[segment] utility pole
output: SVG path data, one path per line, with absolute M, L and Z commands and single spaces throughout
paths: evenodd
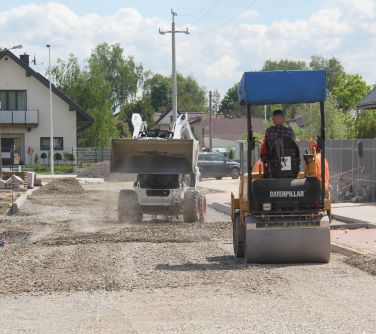
M 188 28 L 185 29 L 187 30 L 180 30 L 180 31 L 175 29 L 175 17 L 178 14 L 171 9 L 172 21 L 172 29 L 169 31 L 162 31 L 159 27 L 159 31 L 160 35 L 171 34 L 172 40 L 172 106 L 173 116 L 172 120 L 173 124 L 176 122 L 177 116 L 177 88 L 176 67 L 176 51 L 175 38 L 175 34 L 180 33 L 189 34 Z
M 52 83 L 51 62 L 51 47 L 48 43 L 46 46 L 48 48 L 49 52 L 49 64 L 48 68 L 49 76 L 49 96 L 50 116 L 50 157 L 51 175 L 54 175 L 54 148 L 53 127 L 53 123 L 52 102 Z
M 212 151 L 212 140 L 213 136 L 212 125 L 212 91 L 209 91 L 209 149 L 211 153 Z

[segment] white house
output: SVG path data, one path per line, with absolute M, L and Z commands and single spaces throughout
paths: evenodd
M 31 150 L 39 155 L 44 152 L 48 155 L 50 147 L 50 118 L 49 95 L 49 81 L 43 76 L 32 69 L 29 65 L 29 56 L 25 54 L 19 58 L 10 51 L 0 51 L 0 125 L 3 165 L 30 163 L 30 154 Z M 77 147 L 77 130 L 93 123 L 93 118 L 61 91 L 52 85 L 53 98 L 54 150 L 61 153 L 66 152 L 72 152 L 72 148 Z

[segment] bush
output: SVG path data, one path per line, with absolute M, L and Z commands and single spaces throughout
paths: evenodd
M 47 158 L 47 154 L 44 152 L 42 152 L 40 158 L 41 156 L 42 161 L 43 159 L 43 163 L 45 166 L 45 161 Z
M 59 161 L 61 161 L 63 159 L 61 153 L 58 152 L 54 154 L 54 159 L 58 165 Z
M 39 157 L 37 153 L 35 153 L 34 158 L 34 163 L 37 164 L 39 163 Z
M 225 156 L 230 159 L 232 159 L 230 160 L 234 159 L 235 155 L 235 149 L 233 147 L 229 146 L 226 149 Z

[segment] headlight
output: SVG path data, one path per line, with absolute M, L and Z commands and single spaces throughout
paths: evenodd
M 271 203 L 263 203 L 263 204 L 262 206 L 264 211 L 271 211 L 272 206 Z

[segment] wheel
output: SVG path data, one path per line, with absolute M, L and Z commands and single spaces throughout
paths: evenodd
M 216 180 L 221 180 L 223 178 L 221 177 L 216 177 Z
M 233 222 L 233 243 L 234 253 L 235 257 L 240 258 L 244 257 L 245 241 L 245 232 L 243 226 L 241 225 L 240 218 L 240 214 L 236 212 L 235 217 L 235 218 Z
M 200 214 L 199 221 L 200 223 L 204 223 L 206 222 L 206 218 L 207 208 L 206 198 L 205 194 L 201 193 L 199 194 L 200 206 Z
M 142 221 L 143 213 L 141 208 L 138 202 L 137 194 L 132 190 L 121 190 L 119 194 L 118 201 L 118 218 L 119 222 L 124 223 L 138 223 Z
M 189 223 L 194 223 L 199 221 L 200 219 L 200 201 L 199 194 L 197 191 L 193 190 L 186 190 L 184 194 L 183 211 L 183 218 L 184 222 Z
M 240 175 L 240 171 L 239 168 L 235 167 L 232 170 L 230 175 L 232 179 L 238 179 Z

